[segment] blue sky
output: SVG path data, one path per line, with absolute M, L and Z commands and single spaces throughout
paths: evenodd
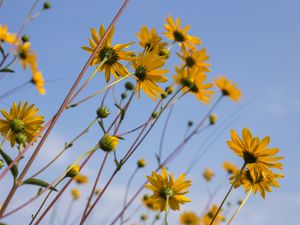
M 205 0 L 171 1 L 144 1 L 132 0 L 117 24 L 113 43 L 123 43 L 137 40 L 135 34 L 143 24 L 157 29 L 159 33 L 163 31 L 164 18 L 169 15 L 182 18 L 182 25 L 191 24 L 190 34 L 200 37 L 209 55 L 212 66 L 209 79 L 224 74 L 236 82 L 243 93 L 243 100 L 238 104 L 234 104 L 228 100 L 224 101 L 216 111 L 220 119 L 220 123 L 239 107 L 252 101 L 238 113 L 234 122 L 222 133 L 190 175 L 194 182 L 190 197 L 197 200 L 183 208 L 197 210 L 205 204 L 205 185 L 201 176 L 204 167 L 212 167 L 217 174 L 212 188 L 225 178 L 220 165 L 226 159 L 241 165 L 240 161 L 227 147 L 225 142 L 229 137 L 229 131 L 232 127 L 240 132 L 243 127 L 248 127 L 259 137 L 271 135 L 271 146 L 281 148 L 280 154 L 284 156 L 285 178 L 280 181 L 282 187 L 269 194 L 264 202 L 259 196 L 252 196 L 234 223 L 244 225 L 257 224 L 255 225 L 271 224 L 275 225 L 292 224 L 296 219 L 296 210 L 300 205 L 298 166 L 299 150 L 299 128 L 300 98 L 299 79 L 300 69 L 298 65 L 300 46 L 299 8 L 300 2 L 296 0 L 209 1 Z M 6 108 L 14 101 L 27 100 L 36 104 L 47 118 L 54 114 L 68 91 L 88 56 L 80 47 L 87 44 L 90 28 L 97 27 L 102 23 L 107 26 L 123 1 L 85 0 L 87 1 L 52 1 L 53 8 L 29 23 L 24 32 L 30 35 L 32 47 L 38 55 L 39 65 L 46 80 L 60 79 L 46 83 L 47 96 L 38 96 L 35 89 L 27 89 L 6 99 L 0 106 Z M 153 153 L 157 151 L 162 128 L 165 117 L 162 117 L 156 127 L 113 184 L 112 189 L 99 205 L 98 211 L 90 221 L 90 225 L 98 221 L 122 199 L 122 195 L 115 194 L 124 191 L 125 178 L 134 170 L 136 160 L 144 156 L 150 165 L 139 173 L 132 186 L 132 192 L 137 188 L 155 165 Z M 38 159 L 36 167 L 32 169 L 32 173 L 59 150 L 65 141 L 70 140 L 74 134 L 84 128 L 94 117 L 94 113 L 99 103 L 99 97 L 77 109 L 65 112 L 58 123 Z M 193 96 L 188 96 L 176 106 L 170 124 L 165 144 L 165 152 L 170 152 L 182 137 L 188 120 L 198 121 L 208 108 L 195 100 Z M 16 32 L 20 26 L 33 1 L 6 0 L 0 11 L 0 24 L 7 24 L 12 32 Z M 184 170 L 192 155 L 206 138 L 211 136 L 213 129 L 195 137 L 186 148 L 187 153 L 179 156 L 169 167 L 177 175 Z M 128 128 L 140 124 L 147 115 L 147 111 L 154 107 L 154 103 L 143 94 L 141 100 L 134 99 L 134 104 L 139 106 L 129 109 Z M 30 78 L 30 72 L 21 70 L 20 65 L 15 64 L 16 73 L 0 81 L 0 90 L 7 90 Z M 92 147 L 102 134 L 96 126 L 88 135 L 71 150 L 81 152 Z M 70 152 L 50 171 L 43 177 L 53 177 L 63 170 L 67 164 L 72 162 L 76 154 Z M 14 225 L 28 218 L 32 211 L 25 210 L 4 221 Z M 104 85 L 102 75 L 99 75 L 87 90 L 80 97 L 86 96 Z M 101 154 L 82 172 L 91 175 L 95 175 Z M 173 73 L 173 66 L 179 62 L 174 54 L 165 66 Z M 20 192 L 12 203 L 17 205 L 25 200 Z M 177 222 L 178 213 L 171 213 L 170 218 L 172 224 Z M 232 201 L 244 195 L 238 191 L 232 196 Z M 220 201 L 224 193 L 220 193 L 215 200 L 216 204 Z M 7 185 L 0 185 L 1 192 L 7 190 Z M 25 188 L 24 192 L 33 193 Z M 5 184 L 9 184 L 10 180 L 5 180 Z M 114 210 L 112 216 L 119 211 Z M 37 202 L 34 209 L 40 204 Z

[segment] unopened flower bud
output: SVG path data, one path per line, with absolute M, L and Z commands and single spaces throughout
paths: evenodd
M 78 175 L 80 168 L 80 166 L 78 165 L 72 165 L 70 166 L 69 166 L 67 170 L 66 177 L 74 177 Z
M 121 94 L 121 98 L 124 99 L 128 96 L 127 95 L 125 92 Z
M 188 121 L 188 127 L 194 126 L 193 125 L 193 121 Z
M 173 86 L 169 86 L 165 88 L 165 90 L 168 94 L 169 95 L 173 93 L 174 91 L 174 87 Z
M 216 123 L 217 119 L 218 119 L 216 114 L 211 114 L 209 117 L 209 122 L 212 126 L 213 125 Z
M 0 169 L 2 169 L 4 165 L 4 163 L 2 159 L 0 159 Z
M 137 164 L 138 168 L 142 168 L 146 166 L 146 162 L 145 159 L 141 159 L 137 161 Z
M 166 60 L 167 59 L 170 57 L 170 53 L 169 50 L 165 49 L 161 49 L 159 52 L 159 56 L 164 56 Z
M 97 113 L 98 118 L 102 118 L 103 119 L 109 116 L 110 112 L 108 108 L 105 106 L 100 106 L 102 107 L 98 108 Z
M 125 85 L 126 90 L 130 91 L 134 89 L 134 86 L 132 82 L 126 82 Z
M 181 83 L 184 87 L 185 86 L 189 88 L 192 88 L 194 84 L 194 83 L 191 77 L 185 77 L 187 78 L 183 78 L 181 81 Z
M 153 119 L 157 118 L 158 114 L 157 112 L 153 112 L 151 116 L 152 116 Z
M 29 41 L 29 36 L 27 35 L 23 35 L 21 38 L 22 42 L 24 43 Z
M 155 220 L 159 220 L 160 219 L 160 215 L 158 213 L 155 217 Z
M 16 141 L 18 145 L 23 146 L 21 145 L 25 146 L 27 141 L 27 137 L 25 133 L 19 132 L 21 133 L 17 133 L 16 137 Z
M 142 214 L 140 218 L 141 218 L 142 221 L 146 221 L 148 218 L 149 217 L 145 214 Z
M 164 99 L 168 97 L 168 93 L 166 92 L 165 92 L 161 94 L 162 99 Z
M 108 134 L 106 134 L 100 139 L 99 144 L 99 148 L 106 152 L 110 152 L 115 151 L 116 148 L 118 144 L 118 138 L 116 136 L 112 136 Z
M 47 2 L 45 2 L 43 6 L 43 9 L 46 10 L 50 9 L 51 7 L 51 3 Z

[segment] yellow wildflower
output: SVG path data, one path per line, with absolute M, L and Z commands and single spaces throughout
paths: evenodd
M 180 216 L 180 224 L 183 225 L 199 225 L 200 223 L 200 219 L 195 212 L 190 211 L 187 211 L 183 212 Z
M 11 108 L 9 114 L 6 110 L 2 109 L 1 112 L 5 119 L 0 119 L 0 131 L 3 137 L 5 137 L 9 140 L 12 147 L 17 143 L 25 145 L 22 143 L 18 143 L 18 136 L 22 136 L 22 140 L 26 143 L 30 143 L 42 127 L 44 120 L 44 116 L 37 116 L 38 110 L 33 104 L 29 106 L 27 101 L 24 105 L 19 101 L 18 105 L 14 102 Z
M 73 198 L 73 200 L 76 200 L 80 198 L 81 194 L 79 190 L 80 189 L 75 188 L 71 190 L 71 194 Z
M 36 54 L 31 50 L 30 46 L 31 46 L 30 42 L 26 42 L 21 45 L 18 46 L 18 51 L 17 53 L 21 64 L 23 68 L 24 69 L 26 69 L 29 65 L 32 68 L 36 68 L 36 64 L 37 64 Z
M 35 86 L 40 94 L 43 95 L 46 93 L 44 86 L 45 82 L 43 78 L 42 73 L 41 71 L 33 71 L 33 75 L 31 81 Z
M 87 176 L 86 175 L 78 174 L 74 179 L 77 184 L 84 184 L 88 183 L 88 179 L 89 180 Z
M 157 202 L 150 196 L 146 194 L 142 197 L 142 202 L 145 207 L 151 210 L 156 211 L 160 209 L 159 203 L 158 205 Z
M 142 26 L 140 30 L 140 33 L 136 33 L 137 36 L 140 42 L 138 44 L 146 50 L 153 51 L 153 50 L 158 52 L 162 49 L 164 49 L 167 44 L 166 42 L 162 42 L 162 39 L 158 34 L 154 27 L 150 31 L 146 26 Z
M 203 176 L 206 181 L 211 181 L 212 177 L 213 179 L 214 174 L 213 170 L 210 168 L 205 168 L 204 173 L 203 171 Z
M 138 55 L 137 60 L 132 62 L 133 69 L 135 70 L 135 78 L 137 82 L 136 89 L 138 92 L 139 98 L 140 96 L 140 89 L 141 89 L 151 98 L 155 100 L 156 97 L 160 96 L 160 94 L 164 92 L 163 91 L 155 82 L 166 82 L 167 78 L 162 75 L 168 72 L 168 70 L 164 69 L 159 69 L 165 64 L 165 60 L 164 57 L 159 56 L 154 52 L 145 51 L 142 53 L 138 53 Z
M 223 96 L 227 96 L 228 97 L 233 101 L 238 101 L 242 95 L 240 90 L 236 88 L 236 84 L 234 83 L 233 83 L 224 76 L 222 76 L 215 79 L 214 80 L 215 84 L 221 91 Z
M 196 44 L 197 45 L 201 44 L 201 42 L 199 38 L 197 37 L 191 36 L 187 33 L 190 28 L 190 26 L 186 26 L 183 28 L 181 28 L 181 22 L 180 18 L 177 18 L 176 20 L 176 24 L 172 16 L 169 16 L 169 17 L 164 20 L 166 20 L 166 24 L 164 24 L 164 28 L 166 29 L 166 32 L 163 32 L 164 35 L 171 40 L 178 43 L 181 47 L 182 46 L 190 48 L 194 48 Z
M 229 174 L 233 174 L 234 173 L 238 170 L 237 165 L 236 167 L 233 163 L 229 162 L 224 162 L 223 165 L 224 170 Z
M 153 192 L 152 197 L 160 207 L 161 211 L 167 210 L 169 207 L 173 210 L 180 210 L 180 204 L 192 201 L 183 195 L 188 192 L 188 188 L 192 185 L 190 180 L 185 180 L 185 174 L 181 174 L 175 182 L 174 176 L 169 174 L 164 166 L 162 169 L 162 175 L 161 175 L 154 171 L 152 172 L 152 176 L 147 176 L 149 183 L 144 186 Z
M 217 205 L 213 205 L 209 211 L 203 216 L 201 220 L 203 225 L 210 225 L 210 224 L 218 209 L 218 206 Z M 221 216 L 221 211 L 220 211 L 212 224 L 212 225 L 216 225 L 219 224 L 225 220 L 225 218 L 222 214 Z
M 99 72 L 104 70 L 106 82 L 109 82 L 111 73 L 114 77 L 125 76 L 129 73 L 126 67 L 119 62 L 121 60 L 128 61 L 132 61 L 135 57 L 133 52 L 126 51 L 122 50 L 128 47 L 133 43 L 117 44 L 113 46 L 111 44 L 114 32 L 114 28 L 113 27 L 102 44 L 99 50 L 93 60 L 91 64 L 92 66 L 100 64 L 105 58 L 106 60 L 100 68 Z M 89 53 L 92 54 L 92 53 L 103 36 L 105 32 L 105 28 L 102 24 L 99 29 L 99 35 L 96 29 L 92 27 L 91 32 L 92 38 L 89 38 L 89 43 L 90 47 L 85 46 L 81 48 L 85 50 Z
M 17 39 L 16 34 L 12 34 L 8 32 L 8 27 L 5 25 L 1 25 L 0 23 L 0 42 L 5 42 L 9 44 L 13 44 L 16 45 L 20 42 Z

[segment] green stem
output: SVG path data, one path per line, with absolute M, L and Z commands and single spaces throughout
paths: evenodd
M 84 157 L 94 152 L 98 149 L 99 149 L 98 143 L 94 148 L 84 153 L 76 159 L 74 163 L 73 164 L 73 165 L 77 165 Z
M 249 197 L 252 191 L 252 187 L 248 192 L 246 196 L 243 201 L 239 207 L 235 212 L 228 222 L 227 225 L 231 225 L 230 224 L 235 217 L 241 209 Z
M 240 171 L 239 170 L 239 174 L 236 177 L 230 188 L 225 196 L 218 209 L 214 216 L 209 225 L 212 225 L 216 218 L 222 208 L 223 205 L 226 201 L 228 197 L 234 186 L 239 179 L 241 175 L 247 164 L 245 163 L 244 163 Z

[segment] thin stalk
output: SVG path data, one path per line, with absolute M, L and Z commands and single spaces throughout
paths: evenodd
M 240 171 L 239 172 L 239 173 L 232 184 L 230 188 L 226 194 L 224 198 L 219 206 L 217 211 L 214 216 L 209 225 L 212 225 L 216 218 L 222 208 L 222 207 L 226 201 L 234 186 L 239 179 L 242 173 L 246 166 L 246 163 L 244 163 Z
M 246 202 L 250 195 L 252 191 L 252 187 L 248 192 L 246 196 L 243 201 L 239 207 L 235 212 L 228 222 L 227 225 L 231 225 L 230 224 L 235 217 L 239 212 Z
M 67 110 L 69 108 L 71 108 L 75 107 L 84 102 L 94 97 L 111 87 L 115 85 L 121 81 L 132 75 L 133 74 L 129 74 L 125 76 L 116 80 L 105 87 L 97 91 L 91 95 L 71 105 L 67 106 Z
M 75 202 L 73 198 L 72 200 L 68 207 L 65 218 L 63 224 L 66 225 L 68 224 L 68 221 L 70 217 L 73 207 Z
M 50 196 L 53 191 L 54 190 L 50 190 L 44 199 L 42 203 L 35 214 L 32 218 L 31 223 L 30 221 L 29 225 L 32 225 L 35 219 L 38 215 L 41 210 L 45 204 L 47 200 Z M 61 178 L 63 179 L 59 179 L 61 180 L 58 182 L 57 183 L 54 187 L 55 188 L 56 188 L 58 184 L 64 180 L 65 177 Z
M 101 175 L 106 161 L 108 157 L 109 153 L 107 152 L 104 157 L 103 161 L 100 167 L 96 178 L 92 189 L 87 202 L 83 213 L 81 219 L 80 224 L 82 224 L 83 220 L 84 217 L 89 207 L 91 201 L 96 189 Z
M 124 199 L 123 204 L 123 209 L 126 205 L 128 196 L 129 188 L 129 187 L 131 183 L 139 168 L 137 167 L 134 171 L 130 177 L 126 186 Z M 124 214 L 122 214 L 120 220 L 121 218 L 121 225 L 124 223 Z
M 39 175 L 43 172 L 49 167 L 66 151 L 81 137 L 89 131 L 89 130 L 94 124 L 97 120 L 97 118 L 95 118 L 84 130 L 68 143 L 66 145 L 63 150 L 56 155 L 50 162 L 37 172 L 33 175 L 30 177 L 33 178 Z
M 142 128 L 145 124 L 144 122 L 143 124 L 135 128 L 120 134 L 115 135 L 118 136 L 120 136 L 121 137 L 134 132 Z

